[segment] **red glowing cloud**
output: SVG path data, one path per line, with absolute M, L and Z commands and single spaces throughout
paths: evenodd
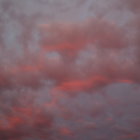
M 88 140 L 109 140 L 116 139 L 123 140 L 131 139 L 136 140 L 140 139 L 139 129 L 140 127 L 140 87 L 140 37 L 140 4 L 139 0 L 108 0 L 94 1 L 86 0 L 65 1 L 49 0 L 45 1 L 41 0 L 30 0 L 20 1 L 14 0 L 10 1 L 6 0 L 1 0 L 0 3 L 0 140 Z

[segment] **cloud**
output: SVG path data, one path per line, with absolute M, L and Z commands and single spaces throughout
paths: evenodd
M 46 112 L 43 110 L 38 108 L 34 108 L 29 106 L 27 107 L 12 107 L 6 108 L 9 110 L 7 110 L 8 112 L 6 112 L 6 109 L 3 112 L 3 119 L 1 119 L 0 134 L 0 138 L 3 139 L 7 140 L 12 139 L 19 139 L 31 137 L 38 138 L 49 138 L 51 133 L 52 133 L 53 119 L 50 113 Z M 7 113 L 10 112 L 12 112 L 9 114 Z
M 139 8 L 140 4 L 138 0 L 133 0 L 111 1 L 101 0 L 100 2 L 79 0 L 73 1 L 50 1 L 46 2 L 41 0 L 16 1 L 18 0 L 6 1 L 2 0 L 0 3 L 0 78 L 0 139 L 9 140 L 29 140 L 27 139 L 42 140 L 46 139 L 53 140 L 69 140 L 104 139 L 104 140 L 116 138 L 121 140 L 126 139 L 140 139 L 139 131 L 140 115 L 139 111 L 140 103 L 139 92 L 140 76 L 139 72 L 140 66 L 140 40 Z

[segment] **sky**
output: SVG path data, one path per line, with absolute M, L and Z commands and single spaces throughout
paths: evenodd
M 39 0 L 0 0 L 0 140 L 140 140 L 140 46 L 140 0 Z

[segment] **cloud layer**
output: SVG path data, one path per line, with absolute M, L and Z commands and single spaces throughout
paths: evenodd
M 1 0 L 0 3 L 0 139 L 7 140 L 71 140 L 100 140 L 117 139 L 122 140 L 131 139 L 136 140 L 140 139 L 140 115 L 139 111 L 140 103 L 140 76 L 139 72 L 140 66 L 140 18 L 139 14 L 140 10 L 140 2 L 137 0 L 125 0 L 119 1 L 115 0 L 87 1 L 82 0 L 70 1 L 66 1 L 62 0 L 58 1 L 30 0 L 21 1 L 17 0 Z

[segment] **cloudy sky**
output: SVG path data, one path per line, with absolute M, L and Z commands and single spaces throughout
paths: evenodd
M 140 0 L 39 0 L 0 0 L 0 140 L 140 140 Z

